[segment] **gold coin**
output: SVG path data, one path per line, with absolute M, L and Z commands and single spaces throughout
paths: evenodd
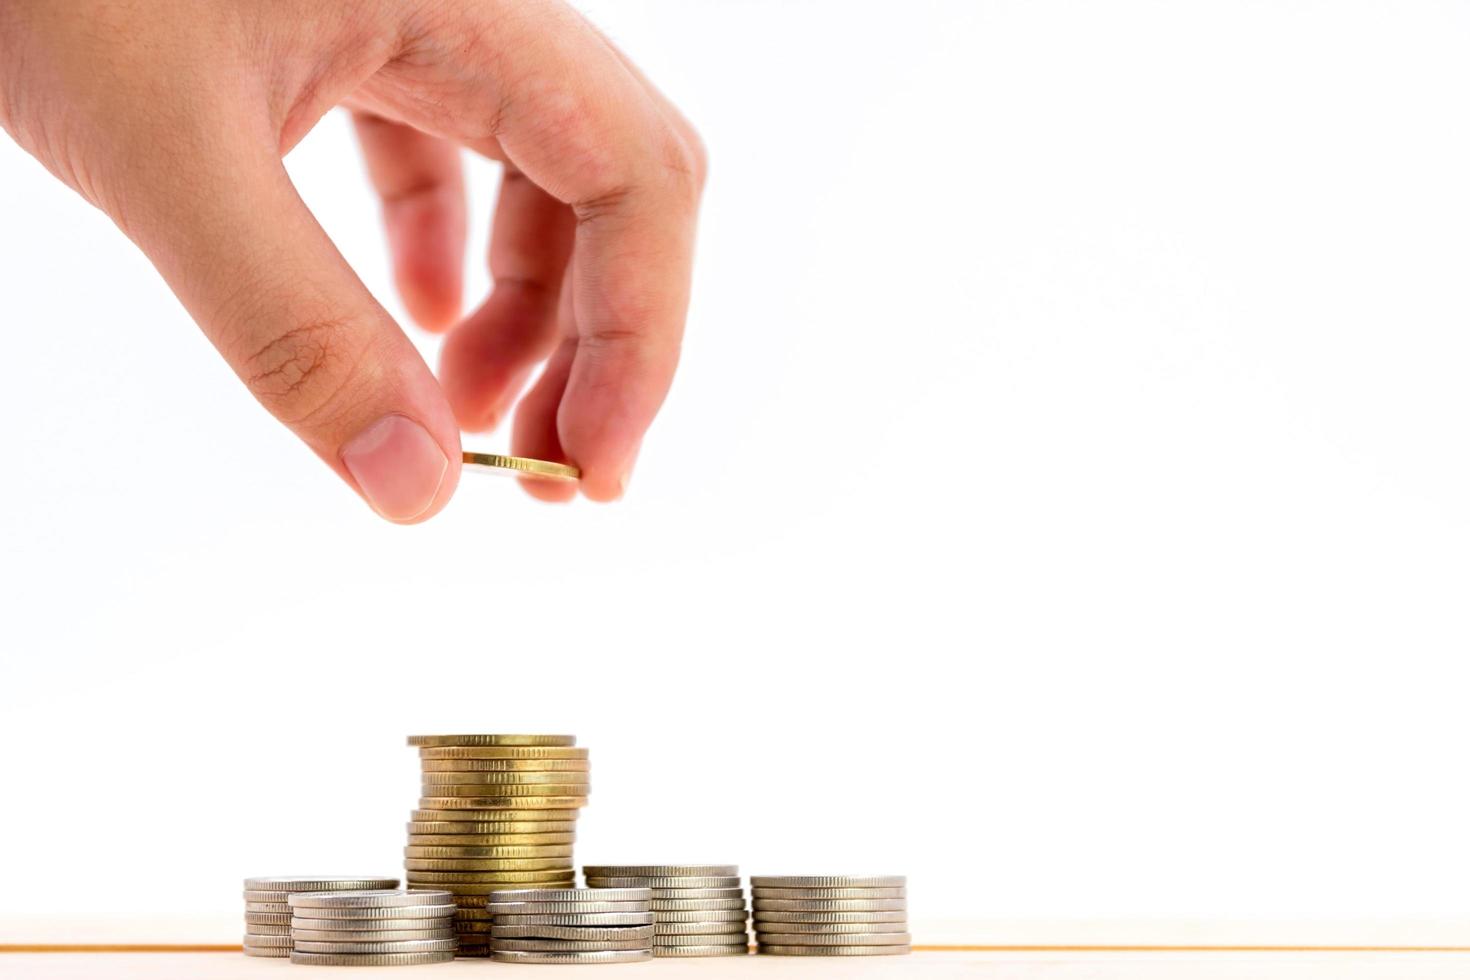
M 588 798 L 584 795 L 522 796 L 480 796 L 460 797 L 449 796 L 425 796 L 420 798 L 420 811 L 446 811 L 461 807 L 467 810 L 491 810 L 501 808 L 527 810 L 557 811 L 578 808 L 586 805 Z
M 447 745 L 425 746 L 420 748 L 421 760 L 538 760 L 563 759 L 586 760 L 590 751 L 584 747 L 560 746 L 496 745 L 478 745 Z
M 470 908 L 458 907 L 454 914 L 456 922 L 489 921 L 493 919 L 493 915 L 486 906 L 485 899 L 481 898 L 477 907 Z
M 414 834 L 511 836 L 545 834 L 566 834 L 575 832 L 575 818 L 570 816 L 566 819 L 511 821 L 410 821 L 405 828 Z
M 532 784 L 581 784 L 589 781 L 589 773 L 560 771 L 554 772 L 524 771 L 511 772 L 491 771 L 455 771 L 443 772 L 425 771 L 421 777 L 421 784 L 426 786 L 443 785 L 472 786 L 509 784 L 518 786 Z
M 489 847 L 499 848 L 508 847 L 531 847 L 537 850 L 543 847 L 572 845 L 576 835 L 572 833 L 481 834 L 411 834 L 407 837 L 410 847 L 436 847 L 463 850 L 467 848 L 479 849 Z M 415 854 L 409 856 L 435 856 L 426 854 Z
M 494 758 L 490 759 L 421 759 L 421 769 L 423 773 L 442 772 L 588 772 L 591 764 L 584 758 L 552 759 L 509 759 Z
M 490 890 L 504 890 L 500 888 L 488 888 L 493 885 L 546 885 L 551 886 L 574 880 L 575 874 L 572 870 L 546 869 L 540 870 L 460 871 L 428 871 L 410 870 L 406 875 L 410 883 L 417 885 L 456 886 L 450 889 L 457 896 L 461 894 L 488 894 Z M 483 892 L 471 891 L 471 887 L 485 887 L 489 890 Z
M 406 858 L 404 863 L 408 871 L 519 871 L 562 870 L 572 865 L 568 855 L 537 858 L 488 858 L 484 859 L 424 858 Z
M 505 746 L 528 747 L 570 747 L 575 745 L 575 736 L 567 735 L 521 734 L 460 734 L 456 735 L 416 735 L 407 737 L 407 745 L 421 747 L 445 747 L 449 746 L 466 747 Z
M 575 883 L 573 876 L 551 879 L 539 879 L 529 882 L 525 880 L 511 881 L 487 881 L 476 883 L 436 883 L 435 887 L 452 889 L 454 893 L 454 904 L 462 909 L 484 909 L 487 896 L 503 890 L 518 888 L 530 883 L 552 886 L 570 886 Z
M 491 823 L 502 825 L 513 823 L 537 823 L 574 822 L 578 816 L 576 809 L 566 808 L 475 808 L 457 806 L 450 808 L 413 810 L 411 816 L 414 823 L 452 823 L 458 825 L 452 833 L 464 829 L 468 832 L 482 832 L 477 830 L 470 831 L 466 825 L 480 823 Z M 485 832 L 501 832 L 498 826 L 495 830 Z
M 580 479 L 580 471 L 576 466 L 530 458 L 464 451 L 462 464 L 509 475 L 564 482 L 575 482 Z
M 573 848 L 569 845 L 519 846 L 427 846 L 411 844 L 404 848 L 406 857 L 424 859 L 493 859 L 571 857 Z
M 447 784 L 423 783 L 421 791 L 427 796 L 458 798 L 471 798 L 485 796 L 508 797 L 587 796 L 590 792 L 590 785 L 584 783 L 526 784 Z

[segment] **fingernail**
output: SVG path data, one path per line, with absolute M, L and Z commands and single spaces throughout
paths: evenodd
M 353 437 L 341 451 L 342 462 L 356 481 L 363 495 L 379 514 L 390 521 L 403 522 L 419 517 L 432 506 L 448 468 L 448 460 L 435 439 L 420 425 L 407 417 L 395 414 L 381 418 Z

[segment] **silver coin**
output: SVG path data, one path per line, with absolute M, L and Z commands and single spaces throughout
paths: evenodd
M 289 914 L 291 910 L 291 905 L 284 903 L 245 902 L 244 907 L 246 913 L 264 913 Z
M 653 958 L 650 949 L 592 952 L 552 952 L 508 951 L 492 950 L 491 959 L 502 962 L 537 963 L 615 963 L 636 962 Z
M 332 966 L 392 966 L 432 964 L 452 961 L 456 954 L 452 951 L 440 951 L 374 954 L 347 954 L 294 951 L 290 954 L 292 964 Z
M 759 935 L 787 935 L 798 934 L 833 937 L 851 935 L 870 935 L 890 933 L 905 933 L 907 929 L 907 921 L 881 922 L 773 922 L 763 921 L 757 924 Z M 842 942 L 839 938 L 830 942 Z
M 757 908 L 752 915 L 757 924 L 762 921 L 783 922 L 825 923 L 907 922 L 907 911 L 866 911 L 828 912 L 768 911 Z
M 455 920 L 450 914 L 440 916 L 415 918 L 335 919 L 295 917 L 291 926 L 298 930 L 323 930 L 356 932 L 434 930 L 451 928 Z
M 589 888 L 605 889 L 622 888 L 722 888 L 740 887 L 741 879 L 737 876 L 669 877 L 625 877 L 590 875 L 583 873 Z
M 828 946 L 835 945 L 911 945 L 911 935 L 906 932 L 890 933 L 844 934 L 837 936 L 830 934 L 790 934 L 758 932 L 756 937 L 759 944 Z
M 809 900 L 906 898 L 906 888 L 778 888 L 758 887 L 751 890 L 755 899 L 804 899 Z
M 585 952 L 612 950 L 648 950 L 651 942 L 647 939 L 623 939 L 588 941 L 557 939 L 523 938 L 495 938 L 490 942 L 493 951 Z
M 275 934 L 271 935 L 248 932 L 244 936 L 242 941 L 244 945 L 260 947 L 290 947 L 292 943 L 290 935 L 283 935 Z
M 324 876 L 281 876 L 277 877 L 256 877 L 244 879 L 245 890 L 284 892 L 322 891 L 340 891 L 366 889 L 393 889 L 400 885 L 399 879 L 391 877 L 351 876 L 332 877 Z
M 651 906 L 654 911 L 681 911 L 742 910 L 746 907 L 744 899 L 735 898 L 733 899 L 657 899 L 651 901 Z
M 281 903 L 287 903 L 290 893 L 282 891 L 252 890 L 247 889 L 242 892 L 243 899 L 248 902 Z
M 723 933 L 713 933 L 709 934 L 670 934 L 656 935 L 653 940 L 655 945 L 673 946 L 726 945 L 736 944 L 744 946 L 748 944 L 748 937 L 742 934 L 738 935 Z
M 652 925 L 655 917 L 651 911 L 640 913 L 571 913 L 549 914 L 526 914 L 520 915 L 496 914 L 495 925 L 528 926 L 553 925 L 578 926 L 621 926 Z
M 402 920 L 442 918 L 455 914 L 456 906 L 451 903 L 401 907 L 333 908 L 296 907 L 293 911 L 294 920 L 305 919 L 338 920 L 381 920 L 385 919 Z
M 289 912 L 246 912 L 243 920 L 248 924 L 275 925 L 289 925 L 292 917 Z
M 674 923 L 658 921 L 657 915 L 654 929 L 656 935 L 667 935 L 746 934 L 747 926 L 744 920 L 727 922 L 709 921 Z
M 488 932 L 493 939 L 510 939 L 533 938 L 589 941 L 589 942 L 625 939 L 651 941 L 657 926 L 599 927 L 552 926 L 516 926 L 493 925 Z
M 291 936 L 291 928 L 290 924 L 260 924 L 247 922 L 247 934 L 258 936 Z
M 909 945 L 875 945 L 863 946 L 859 945 L 817 946 L 761 944 L 757 948 L 758 954 L 773 955 L 817 956 L 851 956 L 902 955 L 910 953 L 913 948 Z
M 813 888 L 906 887 L 906 876 L 751 876 L 752 887 Z
M 370 943 L 421 940 L 441 940 L 454 939 L 457 933 L 452 927 L 439 929 L 411 930 L 315 930 L 294 929 L 291 935 L 293 940 L 298 943 L 305 942 L 366 942 Z
M 456 940 L 452 937 L 447 939 L 432 939 L 371 942 L 341 941 L 330 942 L 293 940 L 293 947 L 296 951 L 317 953 L 366 954 L 433 952 L 453 951 L 456 947 Z
M 759 911 L 801 911 L 824 912 L 855 911 L 901 911 L 906 909 L 906 899 L 831 899 L 821 900 L 781 899 L 758 899 L 753 902 L 753 907 Z
M 393 890 L 366 890 L 293 894 L 289 902 L 293 909 L 300 908 L 397 908 L 443 904 L 450 898 L 448 891 L 422 889 L 413 891 Z
M 262 947 L 243 945 L 243 951 L 245 956 L 273 958 L 284 958 L 291 955 L 290 947 Z
M 718 910 L 692 911 L 681 912 L 677 911 L 659 911 L 656 916 L 658 924 L 705 922 L 745 922 L 749 914 L 745 909 L 724 911 Z
M 708 946 L 653 946 L 653 955 L 658 958 L 675 957 L 691 958 L 696 957 L 731 956 L 742 956 L 749 955 L 749 947 L 745 945 L 720 945 Z
M 587 865 L 582 868 L 584 876 L 597 878 L 616 877 L 662 878 L 707 877 L 728 877 L 740 875 L 737 865 Z
M 652 899 L 745 899 L 743 888 L 658 888 L 652 889 Z
M 651 900 L 652 896 L 651 889 L 639 887 L 622 889 L 550 888 L 526 888 L 500 892 L 493 899 L 493 903 L 526 902 L 567 902 L 584 901 L 607 902 L 639 902 Z

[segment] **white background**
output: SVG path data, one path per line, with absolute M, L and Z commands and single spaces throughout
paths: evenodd
M 0 264 L 5 280 L 0 587 L 1 939 L 85 932 L 68 918 L 195 917 L 178 935 L 235 938 L 245 874 L 394 871 L 417 784 L 409 731 L 570 731 L 592 748 L 594 793 L 578 843 L 578 861 L 738 861 L 748 873 L 909 873 L 915 921 L 970 920 L 984 936 L 1118 936 L 1094 923 L 1210 918 L 1271 923 L 1419 918 L 1470 922 L 1466 698 L 1470 265 L 1470 7 L 1436 2 L 713 2 L 605 0 L 585 6 L 698 123 L 713 157 L 686 361 L 623 505 L 538 506 L 509 482 L 466 480 L 447 512 L 421 528 L 385 525 L 250 400 L 132 246 L 18 149 L 0 145 Z M 303 193 L 367 282 L 395 309 L 377 217 L 344 118 L 331 115 L 289 160 Z M 488 217 L 495 174 L 477 164 L 473 204 Z

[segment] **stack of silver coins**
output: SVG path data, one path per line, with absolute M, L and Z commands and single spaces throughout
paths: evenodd
M 770 955 L 841 956 L 897 955 L 911 952 L 911 939 L 907 930 L 906 879 L 901 876 L 752 876 L 753 904 L 758 953 Z
M 748 910 L 737 865 L 614 865 L 583 867 L 583 873 L 589 889 L 647 888 L 651 890 L 654 921 L 653 955 L 661 957 L 690 957 L 746 955 L 750 949 L 747 928 Z
M 455 956 L 454 905 L 450 893 L 442 891 L 360 890 L 298 893 L 291 895 L 291 963 L 339 966 L 381 966 L 430 964 L 451 961 Z
M 491 955 L 496 961 L 530 963 L 614 963 L 647 960 L 653 957 L 654 921 L 650 888 L 588 889 L 569 888 L 499 891 L 490 896 L 487 908 L 492 914 Z
M 258 957 L 288 957 L 292 947 L 290 931 L 291 909 L 288 901 L 289 895 L 307 892 L 358 889 L 391 889 L 399 886 L 397 878 L 275 876 L 247 878 L 244 882 L 245 916 L 244 954 Z
M 489 955 L 490 916 L 485 899 L 498 890 L 572 886 L 575 882 L 573 851 L 576 818 L 590 791 L 588 749 L 575 747 L 575 736 L 559 735 L 470 734 L 410 736 L 407 743 L 420 748 L 422 795 L 409 825 L 405 859 L 408 887 L 445 889 L 458 907 L 456 922 L 460 956 Z

